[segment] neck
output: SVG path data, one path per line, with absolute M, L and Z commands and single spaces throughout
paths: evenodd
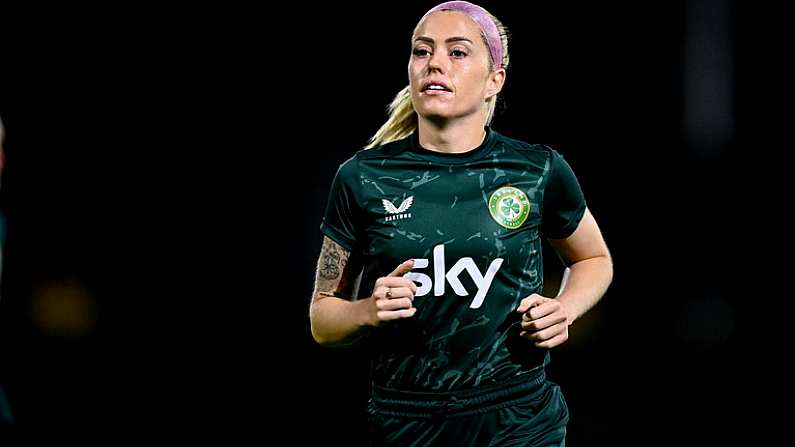
M 484 140 L 486 135 L 482 116 L 474 115 L 471 119 L 436 122 L 420 117 L 418 121 L 418 136 L 420 145 L 426 149 L 449 153 L 465 152 L 478 147 Z

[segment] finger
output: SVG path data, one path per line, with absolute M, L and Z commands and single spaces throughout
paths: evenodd
M 552 339 L 553 337 L 557 336 L 565 331 L 565 326 L 560 325 L 556 325 L 539 331 L 525 331 L 529 333 L 527 337 L 530 340 L 537 342 L 541 342 Z
M 377 285 L 373 293 L 373 296 L 378 300 L 382 300 L 389 299 L 391 298 L 386 296 L 388 290 L 390 290 L 390 287 L 383 285 Z
M 387 275 L 387 277 L 402 277 L 404 274 L 409 272 L 413 268 L 414 262 L 413 258 L 405 261 L 399 265 L 396 269 Z
M 543 298 L 545 298 L 540 295 L 535 293 L 530 295 L 522 300 L 519 306 L 515 311 L 519 313 L 524 313 L 529 309 L 543 302 Z
M 379 310 L 386 310 L 390 311 L 402 309 L 408 309 L 412 307 L 412 301 L 408 298 L 402 298 L 398 299 L 393 299 L 377 300 L 376 305 Z
M 549 349 L 558 346 L 562 344 L 568 340 L 568 334 L 564 333 L 542 342 L 538 342 L 534 344 L 540 348 L 544 348 Z
M 530 308 L 526 314 L 528 318 L 526 320 L 536 320 L 551 314 L 560 310 L 560 304 L 557 300 L 551 299 L 548 301 L 546 301 L 534 307 Z
M 377 299 L 382 299 L 407 298 L 414 299 L 414 294 L 410 288 L 403 286 L 392 286 L 381 284 L 376 286 L 376 288 L 373 294 Z
M 410 309 L 405 309 L 394 311 L 378 311 L 377 315 L 380 321 L 388 321 L 403 318 L 407 318 L 413 316 L 416 312 L 418 308 L 412 308 Z
M 393 287 L 389 290 L 391 290 L 391 299 L 400 298 L 405 298 L 414 299 L 414 293 L 411 288 L 405 287 Z
M 376 287 L 381 286 L 385 286 L 394 288 L 401 287 L 412 287 L 416 288 L 416 284 L 411 280 L 407 278 L 401 277 L 394 277 L 389 276 L 385 277 L 377 278 L 375 285 Z
M 535 320 L 524 320 L 520 325 L 526 330 L 531 331 L 536 331 L 541 330 L 566 321 L 566 316 L 559 313 L 554 313 Z

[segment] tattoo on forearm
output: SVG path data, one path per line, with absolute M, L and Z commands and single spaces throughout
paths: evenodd
M 325 241 L 323 247 L 321 258 L 321 263 L 319 271 L 322 278 L 329 280 L 333 280 L 338 278 L 345 264 L 345 261 L 341 255 L 341 254 L 334 244 L 328 241 Z
M 320 275 L 325 279 L 337 279 L 340 275 L 340 266 L 339 268 L 340 258 L 333 247 L 330 251 L 323 251 L 323 256 L 320 262 Z
M 315 290 L 313 296 L 318 297 L 338 297 L 350 299 L 353 286 L 362 267 L 359 259 L 346 249 L 327 237 L 324 238 L 317 266 Z

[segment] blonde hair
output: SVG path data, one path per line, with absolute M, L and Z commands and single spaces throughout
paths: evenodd
M 388 107 L 389 117 L 369 141 L 365 149 L 368 149 L 404 138 L 410 135 L 416 130 L 418 121 L 417 114 L 413 106 L 410 85 L 403 88 L 394 98 Z M 509 36 L 507 28 L 495 17 L 491 13 L 487 13 L 494 22 L 500 35 L 502 50 L 502 68 L 507 70 L 509 63 L 508 40 Z M 499 93 L 489 98 L 487 116 L 485 124 L 490 125 L 493 118 Z M 489 72 L 494 70 L 494 62 L 489 51 Z M 486 36 L 480 31 L 484 43 L 488 47 Z

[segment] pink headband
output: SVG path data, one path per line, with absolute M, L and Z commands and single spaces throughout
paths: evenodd
M 465 1 L 449 1 L 438 5 L 427 12 L 423 17 L 431 13 L 438 11 L 456 11 L 465 13 L 477 23 L 485 35 L 496 70 L 502 66 L 502 42 L 496 25 L 486 10 L 479 6 Z

